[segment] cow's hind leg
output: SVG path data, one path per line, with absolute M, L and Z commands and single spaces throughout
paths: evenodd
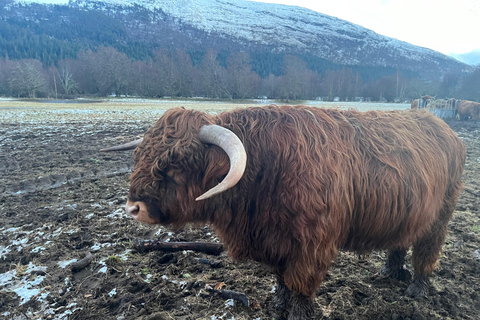
M 406 292 L 407 296 L 415 297 L 428 296 L 429 285 L 428 276 L 435 270 L 447 233 L 447 224 L 454 210 L 454 202 L 452 201 L 447 203 L 439 214 L 438 218 L 432 225 L 431 229 L 416 242 L 413 247 L 412 258 L 412 263 L 414 270 L 414 276 L 413 281 L 408 288 Z
M 414 270 L 414 275 L 413 280 L 406 292 L 408 296 L 415 297 L 427 296 L 428 294 L 429 284 L 428 277 L 434 270 L 437 264 L 441 248 L 445 238 L 446 232 L 441 226 L 437 226 L 431 231 L 414 244 L 413 248 L 412 259 L 412 263 Z
M 409 281 L 412 277 L 409 271 L 404 268 L 405 258 L 407 250 L 403 249 L 397 249 L 389 251 L 386 263 L 381 270 L 381 274 L 401 281 Z

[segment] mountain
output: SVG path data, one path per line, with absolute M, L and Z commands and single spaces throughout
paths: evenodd
M 464 63 L 471 65 L 480 65 L 480 50 L 475 50 L 470 52 L 462 54 L 451 54 L 451 56 Z
M 94 48 L 100 45 L 113 46 L 135 59 L 146 59 L 154 48 L 180 49 L 190 52 L 205 52 L 208 48 L 221 52 L 246 51 L 253 55 L 276 55 L 291 54 L 298 55 L 318 68 L 343 65 L 372 68 L 384 68 L 412 73 L 427 79 L 437 79 L 445 74 L 469 71 L 471 67 L 453 58 L 432 50 L 420 47 L 378 34 L 361 26 L 340 19 L 299 7 L 238 0 L 71 0 L 67 3 L 60 0 L 17 1 L 9 0 L 0 0 L 0 28 L 5 30 L 0 37 L 0 55 L 13 59 L 24 50 L 41 50 L 37 46 L 49 47 L 51 52 L 59 54 L 59 58 L 69 57 L 82 48 Z M 5 47 L 16 37 L 34 39 L 17 45 L 11 53 Z

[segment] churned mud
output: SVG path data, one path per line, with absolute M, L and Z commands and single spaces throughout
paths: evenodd
M 214 231 L 206 226 L 190 226 L 178 231 L 138 224 L 123 213 L 128 189 L 128 175 L 132 167 L 131 152 L 100 154 L 98 149 L 138 138 L 160 115 L 162 111 L 144 104 L 136 110 L 118 107 L 109 109 L 98 105 L 88 106 L 51 107 L 46 111 L 34 105 L 8 107 L 2 102 L 0 120 L 0 319 L 142 319 L 146 320 L 191 319 L 273 319 L 268 306 L 274 292 L 275 278 L 264 268 L 255 262 L 234 262 L 226 253 L 216 256 L 191 251 L 139 253 L 133 247 L 133 239 L 159 239 L 165 241 L 186 241 L 219 242 Z M 363 256 L 341 251 L 316 296 L 316 315 L 324 319 L 480 319 L 480 144 L 479 140 L 480 122 L 450 122 L 451 126 L 465 142 L 468 152 L 464 181 L 468 191 L 463 192 L 450 225 L 440 264 L 431 278 L 432 287 L 429 297 L 416 300 L 404 296 L 407 283 L 382 277 L 378 272 L 386 258 L 382 251 Z M 246 296 L 249 302 L 219 294 L 215 289 L 231 290 Z M 84 268 L 72 268 L 89 253 L 90 261 Z

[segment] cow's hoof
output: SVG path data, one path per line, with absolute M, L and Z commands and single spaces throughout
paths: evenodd
M 406 291 L 406 295 L 413 298 L 427 297 L 428 296 L 429 286 L 428 282 L 425 278 L 421 277 L 422 278 L 415 278 L 414 280 L 409 286 Z
M 383 266 L 380 272 L 380 274 L 383 276 L 389 277 L 400 281 L 407 282 L 411 280 L 412 276 L 410 272 L 404 268 L 391 268 L 387 266 Z
M 293 294 L 291 302 L 291 308 L 288 316 L 288 320 L 309 320 L 314 319 L 314 309 L 313 302 L 305 296 L 298 294 Z

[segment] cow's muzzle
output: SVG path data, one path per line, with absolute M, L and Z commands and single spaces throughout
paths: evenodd
M 135 201 L 128 200 L 125 207 L 126 213 L 138 221 L 150 224 L 154 224 L 158 223 L 158 222 L 151 218 L 148 211 L 148 208 L 144 202 L 140 201 Z

